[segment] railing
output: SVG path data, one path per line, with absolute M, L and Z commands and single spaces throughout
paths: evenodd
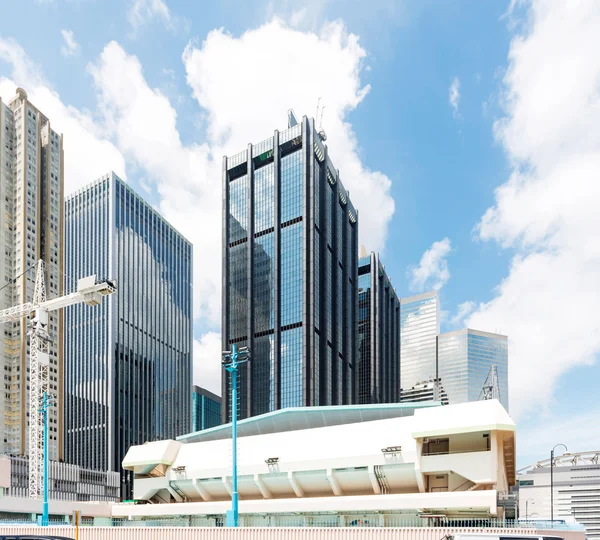
M 491 450 L 484 448 L 482 449 L 470 449 L 450 451 L 432 452 L 422 453 L 422 456 L 430 456 L 445 455 L 462 454 L 467 453 L 486 452 L 490 452 Z
M 583 530 L 583 526 L 577 523 L 567 523 L 561 520 L 549 521 L 530 520 L 526 521 L 490 519 L 447 519 L 435 517 L 412 517 L 395 514 L 359 514 L 346 513 L 337 515 L 305 515 L 240 516 L 240 526 L 250 528 L 276 528 L 299 527 L 305 528 L 324 527 L 342 528 L 347 527 L 388 528 L 427 528 L 446 529 L 450 528 L 473 529 L 512 529 L 578 531 Z M 80 524 L 80 528 L 87 529 L 92 527 L 115 528 L 167 527 L 171 528 L 188 527 L 206 527 L 219 528 L 224 527 L 225 521 L 224 516 L 202 517 L 189 516 L 185 517 L 158 519 L 84 518 Z M 4 519 L 0 516 L 0 527 L 28 527 L 37 526 L 36 522 L 25 519 Z M 66 520 L 50 519 L 50 526 L 70 530 L 75 528 Z

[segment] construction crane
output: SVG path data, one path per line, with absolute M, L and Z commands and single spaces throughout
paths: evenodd
M 116 282 L 108 280 L 97 282 L 95 275 L 79 279 L 76 292 L 48 300 L 46 298 L 44 271 L 44 262 L 40 259 L 37 264 L 37 268 L 34 292 L 32 301 L 21 305 L 0 310 L 0 324 L 18 320 L 35 312 L 28 334 L 30 338 L 30 355 L 29 436 L 29 498 L 41 499 L 41 486 L 40 481 L 43 477 L 43 454 L 49 450 L 44 448 L 41 404 L 44 394 L 48 392 L 49 345 L 52 339 L 48 331 L 48 313 L 72 305 L 82 303 L 92 306 L 100 305 L 102 297 L 116 292 Z
M 500 394 L 498 377 L 496 365 L 492 365 L 489 371 L 485 381 L 482 388 L 479 399 L 480 400 L 500 399 Z

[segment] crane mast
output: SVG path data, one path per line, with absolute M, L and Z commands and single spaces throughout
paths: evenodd
M 83 303 L 93 306 L 100 304 L 102 297 L 116 292 L 116 283 L 110 280 L 96 281 L 96 276 L 90 276 L 78 280 L 76 292 L 47 300 L 44 273 L 44 262 L 40 259 L 37 264 L 36 280 L 32 302 L 0 310 L 0 323 L 18 320 L 35 312 L 28 331 L 30 352 L 29 373 L 30 378 L 28 447 L 29 451 L 29 498 L 41 499 L 43 473 L 43 455 L 48 449 L 44 448 L 42 404 L 44 393 L 49 393 L 48 377 L 49 363 L 49 346 L 52 340 L 48 330 L 48 313 L 74 304 Z

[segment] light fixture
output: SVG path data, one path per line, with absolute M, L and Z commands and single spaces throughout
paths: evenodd
M 399 446 L 389 446 L 391 447 L 386 447 L 381 449 L 382 454 L 396 454 L 401 452 L 403 447 Z
M 267 458 L 265 461 L 266 464 L 271 465 L 277 464 L 279 461 L 279 457 L 270 457 L 272 458 Z

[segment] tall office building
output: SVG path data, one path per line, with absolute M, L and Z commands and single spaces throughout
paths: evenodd
M 0 296 L 0 310 L 32 301 L 36 274 L 36 261 L 41 258 L 46 262 L 45 284 L 48 299 L 62 294 L 63 252 L 63 197 L 64 165 L 62 136 L 51 129 L 50 120 L 29 101 L 25 90 L 18 88 L 15 96 L 6 105 L 0 98 L 0 200 L 4 210 L 0 214 L 0 282 L 2 289 Z M 0 400 L 0 415 L 3 420 L 0 441 L 0 454 L 25 455 L 28 451 L 29 395 L 29 349 L 27 337 L 27 318 L 20 321 L 3 324 L 2 329 L 4 338 L 0 347 L 0 363 L 5 385 Z M 57 398 L 57 406 L 49 409 L 49 458 L 55 460 L 62 457 L 63 365 L 62 313 L 49 312 L 49 332 L 52 339 L 49 348 L 48 392 Z
M 358 265 L 358 320 L 357 395 L 359 404 L 378 403 L 394 403 L 400 401 L 400 302 L 380 260 L 378 254 L 372 253 L 368 256 L 360 257 Z
M 76 305 L 65 309 L 65 332 L 66 454 L 68 462 L 90 469 L 120 471 L 122 459 L 130 446 L 154 440 L 174 438 L 191 430 L 192 351 L 192 245 L 123 181 L 111 173 L 69 196 L 66 202 L 66 279 L 94 274 L 101 278 L 116 278 L 118 291 L 98 306 Z M 132 479 L 129 473 L 122 472 L 121 495 L 130 499 Z M 67 280 L 65 288 L 75 286 Z
M 357 270 L 357 214 L 329 156 L 327 147 L 315 129 L 313 120 L 305 118 L 298 124 L 292 115 L 289 128 L 223 160 L 223 296 L 222 347 L 227 351 L 234 344 L 251 348 L 251 360 L 240 368 L 240 417 L 247 417 L 286 407 L 354 403 L 354 388 Z M 230 417 L 229 399 L 223 399 L 223 420 Z M 228 378 L 224 378 L 222 396 L 228 396 Z
M 507 336 L 469 329 L 463 329 L 439 335 L 438 340 L 438 371 L 440 380 L 448 396 L 449 404 L 455 404 L 478 400 L 482 395 L 484 385 L 491 383 L 492 376 L 488 379 L 493 366 L 496 372 L 497 389 L 500 401 L 506 410 L 508 410 L 508 343 Z
M 192 395 L 192 431 L 198 431 L 221 425 L 221 398 L 213 393 L 201 387 L 194 385 Z
M 430 382 L 437 384 L 437 359 L 436 342 L 440 329 L 439 301 L 437 292 L 433 291 L 401 299 L 400 326 L 400 376 L 402 395 L 414 395 L 414 390 Z

